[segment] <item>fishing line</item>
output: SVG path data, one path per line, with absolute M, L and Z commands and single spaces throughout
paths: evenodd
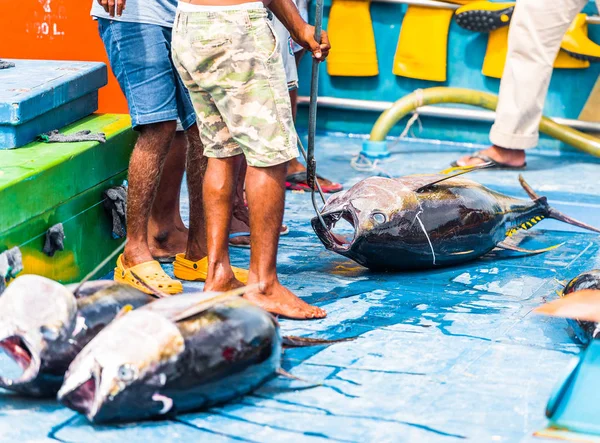
M 315 190 L 318 186 L 318 182 L 316 179 L 316 161 L 314 157 L 317 108 L 318 84 L 319 65 L 320 60 L 313 57 L 310 92 L 308 127 L 308 146 L 306 159 L 307 167 L 307 181 L 308 185 L 311 189 L 311 198 L 314 209 L 320 222 L 327 231 L 328 227 L 323 219 L 316 200 Z M 321 41 L 323 12 L 324 0 L 316 0 L 315 34 L 314 37 L 319 46 Z M 324 198 L 321 191 L 322 198 Z

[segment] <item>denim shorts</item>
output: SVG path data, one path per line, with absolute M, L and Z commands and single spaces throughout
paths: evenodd
M 191 99 L 174 66 L 171 57 L 171 28 L 158 25 L 116 21 L 98 18 L 99 32 L 104 44 L 111 67 L 127 100 L 134 130 L 142 125 L 177 120 L 178 126 L 187 129 L 195 123 L 196 119 Z

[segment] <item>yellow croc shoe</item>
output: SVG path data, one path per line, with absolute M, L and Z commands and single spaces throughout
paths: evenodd
M 515 2 L 505 3 L 499 3 L 487 1 L 477 1 L 465 5 L 456 10 L 455 19 L 458 25 L 468 30 L 476 32 L 490 32 L 509 25 L 515 6 Z
M 571 56 L 577 59 L 592 62 L 600 62 L 600 46 L 589 39 L 587 33 L 587 14 L 579 13 L 568 29 L 561 43 L 561 49 L 568 53 Z
M 148 286 L 159 292 L 170 294 L 177 294 L 183 292 L 183 287 L 181 282 L 170 277 L 166 274 L 159 263 L 155 260 L 142 263 L 126 269 L 123 262 L 123 255 L 120 255 L 117 261 L 117 266 L 114 273 L 114 280 L 121 283 L 127 284 L 141 291 L 152 295 L 152 292 L 142 284 L 141 280 Z
M 174 273 L 177 278 L 188 281 L 206 281 L 208 270 L 208 258 L 206 257 L 194 262 L 185 258 L 185 254 L 181 253 L 176 255 L 175 260 L 173 264 L 174 268 Z M 247 284 L 248 278 L 248 270 L 243 269 L 232 266 L 235 278 L 242 283 Z

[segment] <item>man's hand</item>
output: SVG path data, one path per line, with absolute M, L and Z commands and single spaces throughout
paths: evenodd
M 331 46 L 328 37 L 327 32 L 323 30 L 321 34 L 321 40 L 320 44 L 315 40 L 314 36 L 315 30 L 314 26 L 305 23 L 305 26 L 297 32 L 291 33 L 292 39 L 298 43 L 298 44 L 312 53 L 314 58 L 322 62 L 328 56 Z
M 125 8 L 126 0 L 97 0 L 98 2 L 103 8 L 111 17 L 115 17 L 115 11 L 117 16 L 121 16 L 122 12 Z

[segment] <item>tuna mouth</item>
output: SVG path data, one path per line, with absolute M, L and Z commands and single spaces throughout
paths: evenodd
M 59 399 L 61 403 L 72 409 L 89 417 L 94 408 L 94 401 L 97 389 L 97 383 L 96 378 L 92 375 L 84 382 L 70 391 L 63 394 L 59 392 Z
M 332 212 L 321 214 L 326 226 L 323 226 L 318 217 L 312 218 L 312 225 L 315 232 L 327 249 L 329 249 L 340 252 L 344 251 L 348 251 L 351 247 L 357 235 L 356 228 L 358 222 L 353 211 L 346 210 Z
M 35 378 L 39 372 L 40 366 L 40 359 L 36 352 L 34 352 L 33 347 L 27 339 L 19 335 L 12 335 L 0 340 L 0 350 L 7 358 L 0 359 L 0 386 L 9 389 L 14 386 L 29 382 Z

